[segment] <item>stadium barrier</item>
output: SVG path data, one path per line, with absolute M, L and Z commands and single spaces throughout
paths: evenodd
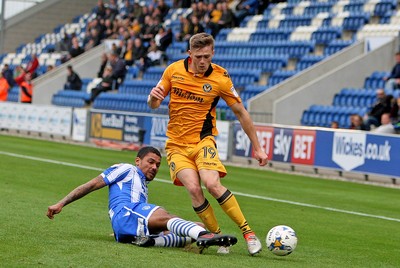
M 346 179 L 352 174 L 360 175 L 364 180 L 370 180 L 375 176 L 383 178 L 385 182 L 396 184 L 399 179 L 400 147 L 400 135 L 381 135 L 368 132 L 349 130 L 336 130 L 325 128 L 301 127 L 255 123 L 258 138 L 262 147 L 269 156 L 270 166 L 279 167 L 283 166 L 288 167 L 293 171 L 303 168 L 308 171 L 321 174 L 327 170 L 340 176 L 346 173 Z M 2 102 L 0 106 L 0 128 L 31 132 L 46 133 L 52 135 L 59 135 L 65 138 L 80 141 L 106 140 L 130 144 L 147 144 L 163 149 L 165 144 L 168 119 L 167 115 L 98 110 L 94 109 L 90 110 L 66 107 L 44 106 Z M 257 161 L 252 158 L 253 148 L 247 136 L 238 121 L 225 121 L 217 120 L 217 125 L 219 132 L 217 139 L 220 157 L 224 161 L 253 163 L 257 166 Z
M 397 135 L 382 135 L 371 132 L 348 130 L 334 130 L 326 128 L 316 128 L 296 127 L 261 124 L 256 124 L 257 135 L 262 146 L 269 156 L 269 160 L 273 163 L 283 163 L 291 167 L 292 171 L 297 166 L 307 166 L 317 174 L 319 169 L 326 169 L 337 171 L 339 176 L 345 172 L 348 173 L 361 174 L 366 181 L 373 175 L 382 176 L 394 183 L 399 179 L 399 171 L 398 164 L 400 160 L 400 137 Z M 233 126 L 233 131 L 235 134 L 233 138 L 234 149 L 232 156 L 240 157 L 250 159 L 253 153 L 253 149 L 248 138 L 239 123 L 235 122 Z
M 46 134 L 52 136 L 58 136 L 64 138 L 82 142 L 87 140 L 87 110 L 68 107 L 63 107 L 40 105 L 15 103 L 9 102 L 0 102 L 0 128 L 19 132 L 22 131 L 28 133 L 36 133 L 39 135 Z

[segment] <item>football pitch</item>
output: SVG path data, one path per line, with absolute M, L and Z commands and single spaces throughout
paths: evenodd
M 210 247 L 201 255 L 175 248 L 143 248 L 115 242 L 108 216 L 108 192 L 106 188 L 94 192 L 64 208 L 61 214 L 50 220 L 46 217 L 47 207 L 57 202 L 74 188 L 99 174 L 110 165 L 123 162 L 134 163 L 135 152 L 109 150 L 91 147 L 4 135 L 0 135 L 0 164 L 1 168 L 0 207 L 0 267 L 200 267 L 380 267 L 400 267 L 400 188 L 391 188 L 273 172 L 267 167 L 260 169 L 227 166 L 228 176 L 222 181 L 236 196 L 249 223 L 263 242 L 263 251 L 253 258 L 248 255 L 245 243 L 238 228 L 222 211 L 215 200 L 210 195 L 206 196 L 214 208 L 224 233 L 235 235 L 240 239 L 229 255 L 216 254 L 216 248 Z M 149 201 L 162 206 L 172 213 L 189 220 L 199 221 L 193 210 L 186 189 L 171 185 L 166 161 L 163 157 L 162 165 L 155 181 L 149 184 Z M 297 248 L 292 254 L 284 257 L 275 256 L 265 247 L 265 236 L 270 228 L 281 224 L 288 225 L 296 231 L 298 239 Z

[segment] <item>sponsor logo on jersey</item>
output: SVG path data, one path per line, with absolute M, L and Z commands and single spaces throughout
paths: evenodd
M 173 87 L 172 90 L 172 94 L 174 94 L 182 98 L 186 98 L 185 99 L 201 103 L 205 102 L 204 101 L 203 97 L 199 96 L 196 95 L 190 92 L 185 91 L 179 88 Z
M 174 162 L 171 162 L 170 167 L 171 170 L 174 171 L 175 171 L 175 167 L 176 167 Z
M 230 76 L 226 70 L 223 75 L 224 76 L 230 78 Z
M 208 84 L 204 84 L 203 87 L 203 91 L 206 92 L 210 92 L 212 90 L 212 86 L 211 85 L 207 83 Z
M 172 74 L 172 78 L 175 79 L 182 81 L 184 80 L 184 78 L 179 76 L 173 75 Z

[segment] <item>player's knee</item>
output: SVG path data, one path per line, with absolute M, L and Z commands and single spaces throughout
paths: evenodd
M 204 185 L 208 192 L 214 196 L 219 195 L 224 190 L 222 184 L 221 184 L 219 179 L 214 179 L 216 180 L 209 180 L 204 182 Z
M 202 189 L 200 185 L 193 184 L 191 185 L 187 185 L 186 188 L 189 193 L 192 197 L 203 197 L 203 193 Z

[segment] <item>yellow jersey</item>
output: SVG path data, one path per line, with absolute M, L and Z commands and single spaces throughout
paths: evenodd
M 219 133 L 216 128 L 216 106 L 221 97 L 229 106 L 242 101 L 235 89 L 227 70 L 216 64 L 212 63 L 204 75 L 196 75 L 189 70 L 190 57 L 173 63 L 166 68 L 158 84 L 164 86 L 164 96 L 170 95 L 169 106 L 169 121 L 166 135 L 170 139 L 183 143 L 191 144 L 197 143 L 205 137 L 210 136 L 215 136 Z

